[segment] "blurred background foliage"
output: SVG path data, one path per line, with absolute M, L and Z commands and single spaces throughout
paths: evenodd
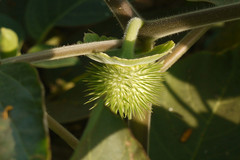
M 240 20 L 220 25 L 209 30 L 188 52 L 185 56 L 170 69 L 166 75 L 162 95 L 162 107 L 154 107 L 152 120 L 150 144 L 150 159 L 155 160 L 161 159 L 166 160 L 176 159 L 181 160 L 193 159 L 206 160 L 235 160 L 240 159 L 240 135 L 240 69 Z M 0 28 L 8 28 L 17 35 L 16 54 L 25 54 L 64 45 L 74 44 L 83 41 L 84 33 L 96 33 L 100 35 L 122 38 L 123 32 L 105 3 L 101 0 L 23 0 L 0 0 Z M 87 100 L 84 83 L 81 81 L 86 77 L 85 70 L 90 60 L 85 57 L 75 57 L 66 59 L 35 64 L 45 89 L 45 100 L 48 113 L 61 123 L 75 135 L 79 138 L 83 135 L 78 148 L 82 149 L 88 145 L 92 146 L 91 150 L 84 150 L 84 154 L 97 154 L 96 159 L 102 158 L 110 159 L 112 155 L 105 153 L 113 153 L 117 156 L 126 149 L 116 139 L 128 140 L 132 145 L 129 152 L 134 153 L 139 152 L 138 159 L 146 159 L 145 153 L 141 147 L 135 140 L 122 120 L 116 117 L 105 118 L 109 111 L 94 110 L 96 116 L 89 116 L 91 111 L 89 109 L 93 104 L 84 104 Z M 191 2 L 183 0 L 132 0 L 131 2 L 144 19 L 154 19 L 210 7 L 226 3 L 226 1 L 212 0 L 201 2 Z M 73 151 L 57 136 L 51 132 L 51 146 L 53 160 L 65 160 L 71 157 Z M 168 40 L 174 40 L 176 44 L 187 32 L 166 37 L 157 41 L 157 43 L 162 43 Z M 77 159 L 84 156 L 77 152 L 73 158 Z M 108 143 L 120 150 L 115 153 Z M 91 144 L 85 141 L 86 137 L 93 140 Z M 99 121 L 91 119 L 87 125 L 89 117 L 96 117 Z M 104 124 L 107 124 L 109 129 L 103 130 Z M 7 54 L 0 49 L 1 55 Z M 112 138 L 106 136 L 115 134 Z M 0 46 L 4 44 L 0 40 Z M 122 156 L 127 159 L 128 155 Z M 98 116 L 98 112 L 103 114 Z M 104 153 L 101 148 L 105 148 Z

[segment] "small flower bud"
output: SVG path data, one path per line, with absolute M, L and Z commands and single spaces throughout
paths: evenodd
M 2 27 L 1 29 L 0 27 L 0 58 L 4 58 L 16 56 L 18 52 L 18 37 L 16 33 L 12 30 L 7 28 Z

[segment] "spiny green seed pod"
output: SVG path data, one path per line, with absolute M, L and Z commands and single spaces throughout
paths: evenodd
M 162 74 L 159 70 L 162 65 L 159 63 L 150 63 L 148 64 L 137 65 L 131 66 L 125 66 L 108 64 L 102 65 L 93 65 L 93 67 L 89 68 L 90 77 L 88 77 L 88 84 L 91 91 L 90 95 L 94 96 L 89 100 L 92 101 L 104 96 L 105 106 L 109 107 L 114 113 L 119 113 L 121 117 L 127 117 L 130 119 L 134 116 L 139 116 L 140 118 L 144 118 L 143 114 L 144 110 L 151 111 L 149 104 L 159 105 L 159 97 L 161 92 L 161 88 Z
M 105 106 L 109 107 L 114 113 L 119 113 L 121 117 L 128 117 L 129 120 L 134 116 L 140 117 L 142 120 L 144 117 L 144 111 L 151 111 L 150 105 L 151 103 L 156 105 L 160 105 L 159 99 L 161 93 L 162 79 L 162 73 L 160 71 L 162 64 L 164 56 L 170 52 L 174 46 L 174 42 L 170 41 L 158 46 L 155 46 L 153 49 L 146 53 L 141 53 L 146 56 L 139 58 L 135 57 L 135 43 L 137 39 L 138 32 L 142 25 L 143 25 L 143 21 L 139 18 L 132 18 L 127 27 L 123 41 L 120 57 L 113 56 L 113 57 L 101 52 L 99 53 L 93 53 L 86 55 L 90 58 L 95 61 L 102 63 L 101 65 L 96 65 L 92 64 L 92 67 L 89 68 L 89 75 L 86 80 L 88 83 L 90 94 L 93 97 L 88 101 L 90 102 L 100 98 L 100 97 L 104 97 L 104 102 Z

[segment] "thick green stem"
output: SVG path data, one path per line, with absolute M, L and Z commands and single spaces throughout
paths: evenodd
M 60 124 L 54 119 L 49 115 L 47 114 L 48 125 L 50 129 L 65 141 L 72 149 L 76 149 L 78 143 L 78 139 L 76 138 L 67 130 Z
M 125 34 L 122 46 L 122 53 L 121 57 L 123 58 L 130 59 L 134 58 L 134 50 L 136 41 L 138 34 L 139 29 L 142 27 L 143 23 L 143 21 L 139 18 L 134 18 L 132 19 L 131 19 L 129 23 L 125 32 Z
M 148 21 L 144 22 L 144 26 L 140 29 L 139 34 L 140 37 L 145 39 L 157 39 L 173 34 L 192 29 L 199 28 L 204 26 L 211 25 L 215 23 L 231 21 L 235 20 L 240 19 L 240 2 L 236 3 L 235 3 L 228 5 L 226 5 L 215 7 L 210 8 L 187 13 L 174 16 L 151 21 Z

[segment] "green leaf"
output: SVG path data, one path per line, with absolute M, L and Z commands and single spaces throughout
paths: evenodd
M 209 37 L 207 43 L 207 50 L 208 50 L 222 54 L 223 53 L 238 47 L 239 45 L 240 47 L 240 34 L 235 34 L 239 32 L 240 25 L 240 21 L 235 21 L 233 22 L 224 24 L 224 27 L 221 27 L 217 29 L 213 30 L 213 36 Z
M 110 11 L 104 2 L 105 1 L 97 0 L 87 0 L 75 9 L 68 14 L 61 20 L 56 24 L 59 26 L 72 26 L 87 25 L 100 22 L 104 20 L 105 20 L 111 16 L 111 12 Z
M 2 114 L 0 118 L 0 141 L 1 145 L 0 150 L 0 160 L 7 160 L 14 159 L 19 160 L 32 159 L 45 160 L 50 158 L 49 144 L 49 140 L 47 128 L 44 115 L 45 115 L 43 105 L 43 94 L 36 70 L 31 67 L 30 65 L 22 63 L 17 63 L 13 64 L 0 65 L 0 112 L 4 112 L 7 117 Z M 13 110 L 6 111 L 7 106 L 11 106 Z
M 66 67 L 73 66 L 79 64 L 79 59 L 76 57 L 72 57 L 70 58 L 61 59 L 57 60 L 53 60 L 42 62 L 37 62 L 33 63 L 33 65 L 39 68 L 43 68 L 50 69 L 55 68 Z
M 150 52 L 151 56 L 147 56 L 142 58 L 128 59 L 120 58 L 115 56 L 111 57 L 106 54 L 101 52 L 102 53 L 91 53 L 87 55 L 86 56 L 93 60 L 94 60 L 101 63 L 110 64 L 115 64 L 124 66 L 128 66 L 145 64 L 153 62 L 161 58 L 167 54 L 171 52 L 171 51 L 175 45 L 173 41 L 169 41 L 165 43 L 156 47 L 156 49 L 153 49 L 151 53 Z M 157 51 L 159 52 L 156 52 Z M 159 54 L 156 54 L 157 53 Z M 155 55 L 152 55 L 153 54 Z
M 168 160 L 216 160 L 239 159 L 240 142 L 240 117 L 240 78 L 240 55 L 238 50 L 222 55 L 215 55 L 208 53 L 200 53 L 189 56 L 173 66 L 166 76 L 165 88 L 163 88 L 162 101 L 162 108 L 154 108 L 153 113 L 151 131 L 150 156 L 152 160 L 156 160 L 160 158 Z
M 139 144 L 133 137 L 130 131 L 125 125 L 122 120 L 112 113 L 105 107 L 104 107 L 102 101 L 93 111 L 90 119 L 88 123 L 87 127 L 73 156 L 71 160 L 114 160 L 130 160 L 134 159 L 139 160 L 145 160 L 149 159 L 143 149 Z
M 11 2 L 8 1 L 10 0 L 1 0 L 0 3 L 0 13 L 7 15 L 12 18 L 22 26 L 24 26 L 24 16 L 25 18 L 26 5 L 29 0 L 15 0 Z M 10 28 L 14 29 L 15 28 L 9 27 Z M 19 37 L 21 38 L 20 34 Z M 7 27 L 9 26 L 4 26 Z M 0 22 L 1 24 L 1 20 Z
M 100 41 L 108 40 L 117 39 L 113 37 L 101 36 L 100 36 L 95 33 L 85 33 L 84 35 L 83 42 L 86 43 Z
M 78 6 L 86 0 L 67 0 L 69 1 L 63 0 L 30 0 L 27 5 L 26 14 L 26 24 L 29 34 L 35 39 L 40 41 L 43 40 L 48 33 L 56 24 L 59 21 L 65 16 Z
M 212 3 L 216 5 L 224 5 L 236 2 L 240 2 L 240 0 L 187 0 L 190 1 L 202 1 Z
M 46 106 L 49 114 L 60 123 L 67 123 L 76 121 L 89 117 L 90 112 L 90 108 L 95 104 L 91 103 L 84 104 L 88 101 L 89 97 L 85 97 L 87 88 L 85 87 L 83 83 L 77 83 L 75 87 L 63 93 L 52 100 L 50 99 L 46 101 Z
M 1 116 L 0 119 L 0 147 L 1 145 L 0 152 L 0 158 L 3 160 L 7 160 L 12 158 L 13 156 L 14 158 L 14 144 L 15 146 L 14 139 L 12 134 L 11 125 L 11 120 L 9 119 L 3 119 Z M 0 108 L 3 108 L 3 106 L 0 106 Z

